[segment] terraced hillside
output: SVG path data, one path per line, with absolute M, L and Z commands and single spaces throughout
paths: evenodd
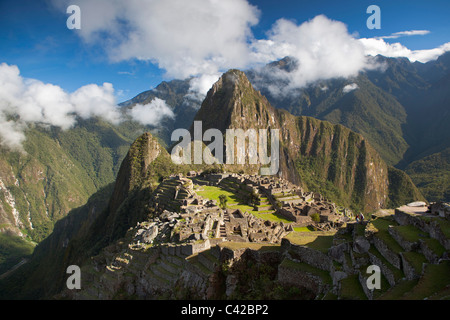
M 190 299 L 194 298 L 209 299 L 348 299 L 356 300 L 377 299 L 415 299 L 450 299 L 449 221 L 437 217 L 413 215 L 396 210 L 395 214 L 381 215 L 366 223 L 351 223 L 337 232 L 315 232 L 305 229 L 300 232 L 292 232 L 279 244 L 200 240 L 193 243 L 177 243 L 160 240 L 144 246 L 135 241 L 138 228 L 149 228 L 150 222 L 142 223 L 128 232 L 125 238 L 105 249 L 81 269 L 86 276 L 82 280 L 82 290 L 75 292 L 65 291 L 60 297 L 80 299 Z M 367 281 L 371 274 L 366 271 L 370 265 L 377 265 L 381 271 L 381 289 L 367 289 Z M 167 238 L 171 232 L 161 231 Z

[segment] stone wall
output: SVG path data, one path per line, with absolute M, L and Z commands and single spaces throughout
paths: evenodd
M 381 261 L 378 257 L 373 254 L 369 252 L 370 261 L 372 265 L 376 265 L 380 267 L 381 271 L 391 286 L 393 286 L 397 283 L 396 282 L 394 274 L 390 268 Z
M 299 287 L 304 287 L 313 292 L 317 295 L 325 291 L 326 286 L 324 284 L 321 278 L 308 272 L 287 267 L 282 264 L 278 267 L 278 273 L 277 277 L 279 282 L 283 284 L 295 285 Z
M 390 226 L 389 225 L 388 231 L 389 233 L 400 246 L 407 251 L 415 251 L 419 250 L 420 246 L 420 244 L 417 240 L 417 242 L 413 242 L 405 240 L 398 232 L 394 227 Z
M 428 222 L 420 218 L 406 213 L 397 209 L 396 208 L 394 217 L 397 222 L 401 225 L 407 225 L 409 224 L 414 226 L 429 234 L 432 238 L 436 239 L 444 246 L 446 250 L 450 250 L 450 239 L 446 237 L 444 233 L 442 232 L 441 227 L 437 221 Z M 430 219 L 439 219 L 438 217 Z
M 400 254 L 402 261 L 403 271 L 405 275 L 406 279 L 411 280 L 420 278 L 420 274 L 417 273 L 415 269 L 408 261 L 404 256 L 403 253 L 400 253 Z
M 388 248 L 386 244 L 380 239 L 375 235 L 374 234 L 373 241 L 375 246 L 378 251 L 394 266 L 399 269 L 401 269 L 401 259 L 399 255 Z
M 181 254 L 188 256 L 201 252 L 210 248 L 210 241 L 208 240 L 204 240 L 206 241 L 201 241 L 197 243 L 188 244 L 184 244 L 180 246 Z
M 290 241 L 284 238 L 281 243 L 283 251 L 292 253 L 295 257 L 297 259 L 312 266 L 322 270 L 331 271 L 332 262 L 331 258 L 327 255 L 321 252 L 304 246 L 292 244 Z

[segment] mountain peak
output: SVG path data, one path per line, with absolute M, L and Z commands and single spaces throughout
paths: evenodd
M 212 86 L 194 120 L 198 121 L 202 121 L 202 127 L 203 131 L 213 128 L 218 129 L 223 132 L 228 128 L 239 128 L 243 129 L 254 128 L 267 128 L 275 120 L 269 115 L 274 113 L 274 109 L 267 100 L 261 93 L 255 90 L 244 72 L 235 69 L 231 69 L 222 75 L 220 79 Z M 191 126 L 191 133 L 193 129 Z

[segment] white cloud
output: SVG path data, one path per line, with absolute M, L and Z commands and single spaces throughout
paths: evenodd
M 298 64 L 298 67 L 288 72 L 282 70 L 270 69 L 267 77 L 284 82 L 282 86 L 268 85 L 272 94 L 286 94 L 293 89 L 302 87 L 319 80 L 341 77 L 345 78 L 356 75 L 362 70 L 375 68 L 371 60 L 366 57 L 363 44 L 349 34 L 346 25 L 341 22 L 331 20 L 320 14 L 313 19 L 298 25 L 290 21 L 283 19 L 278 20 L 268 34 L 268 39 L 255 41 L 253 45 L 254 59 L 264 62 L 277 60 L 286 56 L 294 57 Z
M 399 44 L 387 44 L 382 38 L 360 39 L 349 33 L 345 24 L 320 15 L 299 25 L 285 19 L 279 19 L 268 32 L 266 39 L 255 39 L 250 28 L 258 23 L 260 11 L 246 0 L 147 0 L 53 0 L 54 4 L 65 10 L 70 3 L 81 7 L 82 27 L 77 32 L 85 43 L 102 46 L 111 62 L 116 62 L 136 59 L 148 61 L 157 65 L 166 72 L 166 77 L 183 79 L 193 77 L 190 91 L 185 100 L 189 103 L 195 104 L 203 98 L 214 77 L 230 68 L 242 69 L 259 66 L 289 56 L 294 57 L 299 63 L 298 69 L 288 73 L 281 71 L 271 75 L 274 80 L 285 80 L 286 87 L 281 88 L 273 86 L 272 91 L 286 92 L 294 88 L 302 87 L 317 80 L 339 77 L 351 77 L 363 70 L 371 69 L 376 67 L 365 54 L 381 53 L 390 56 L 406 56 L 415 61 L 423 61 L 434 58 L 443 53 L 443 47 L 425 51 L 412 51 Z M 393 38 L 428 34 L 429 30 L 408 30 L 394 33 L 384 38 Z
M 349 84 L 345 86 L 344 85 L 343 92 L 344 94 L 355 90 L 359 88 L 359 87 L 356 83 L 353 83 Z
M 116 124 L 121 121 L 121 115 L 117 107 L 117 105 L 112 84 L 108 83 L 104 83 L 102 87 L 100 87 L 94 84 L 87 85 L 80 88 L 70 95 L 70 101 L 74 107 L 74 112 L 81 117 L 85 119 L 93 117 L 100 117 L 112 123 Z
M 166 103 L 163 99 L 155 98 L 149 103 L 144 105 L 140 104 L 135 105 L 128 113 L 131 118 L 135 121 L 140 123 L 144 125 L 151 125 L 155 126 L 159 124 L 164 118 L 174 118 L 175 116 L 172 110 Z
M 403 31 L 394 33 L 389 36 L 383 36 L 378 38 L 385 39 L 394 39 L 405 36 L 428 35 L 430 32 L 429 30 L 411 30 L 407 31 Z
M 58 86 L 31 79 L 22 78 L 17 66 L 1 63 L 0 69 L 0 145 L 16 150 L 22 150 L 22 143 L 25 139 L 24 131 L 29 125 L 56 126 L 65 129 L 71 128 L 76 122 L 76 117 L 87 118 L 97 116 L 113 123 L 119 123 L 121 116 L 114 95 L 114 90 L 111 84 L 105 83 L 101 86 L 90 84 L 82 87 L 72 93 L 68 93 Z
M 199 108 L 207 93 L 212 86 L 220 77 L 222 73 L 214 73 L 212 74 L 203 74 L 199 76 L 195 77 L 190 80 L 190 87 L 187 94 L 184 98 L 184 103 L 194 108 Z
M 54 0 L 55 4 L 63 8 L 70 4 L 74 4 L 80 6 L 82 18 L 82 26 L 79 33 L 83 40 L 88 43 L 100 43 L 104 45 L 111 61 L 115 62 L 131 59 L 151 61 L 167 71 L 167 77 L 184 78 L 205 73 L 209 74 L 233 67 L 239 68 L 247 66 L 249 55 L 247 41 L 252 37 L 250 27 L 258 22 L 259 10 L 244 0 L 229 0 L 225 1 L 213 0 L 175 0 L 153 1 L 129 0 L 125 1 L 113 0 L 72 0 L 58 1 Z
M 411 50 L 406 47 L 400 43 L 386 43 L 383 39 L 367 38 L 363 38 L 358 40 L 363 44 L 365 54 L 375 56 L 379 54 L 388 57 L 404 57 L 408 58 L 412 62 L 419 61 L 425 63 L 432 60 L 436 60 L 440 56 L 446 52 L 450 50 L 450 42 L 444 44 L 437 48 L 421 50 Z

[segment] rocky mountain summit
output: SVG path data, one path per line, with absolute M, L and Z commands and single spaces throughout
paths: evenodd
M 202 132 L 212 128 L 217 128 L 226 136 L 226 129 L 280 129 L 280 170 L 278 174 L 283 178 L 311 190 L 321 192 L 334 201 L 357 210 L 367 212 L 384 207 L 391 207 L 423 198 L 410 179 L 404 172 L 387 165 L 366 139 L 341 125 L 337 125 L 304 116 L 294 116 L 284 110 L 273 108 L 264 96 L 254 89 L 244 72 L 236 70 L 229 70 L 212 87 L 193 121 L 202 121 Z M 255 172 L 254 166 L 248 165 L 240 169 Z M 230 167 L 225 166 L 226 170 L 234 170 Z

